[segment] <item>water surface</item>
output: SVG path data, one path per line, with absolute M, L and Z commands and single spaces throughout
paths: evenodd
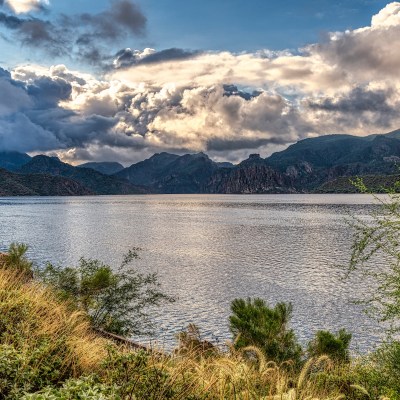
M 12 240 L 27 243 L 31 246 L 30 254 L 40 264 L 49 261 L 64 265 L 74 265 L 81 256 L 97 258 L 117 266 L 126 252 L 133 247 L 142 247 L 141 259 L 134 263 L 141 272 L 158 272 L 164 291 L 177 297 L 178 301 L 152 313 L 156 325 L 156 337 L 162 345 L 171 346 L 174 341 L 174 335 L 191 322 L 199 326 L 206 338 L 222 342 L 230 337 L 228 326 L 229 306 L 232 300 L 239 297 L 262 297 L 272 304 L 281 301 L 292 301 L 294 308 L 292 325 L 302 342 L 309 340 L 316 330 L 346 328 L 354 333 L 353 349 L 363 351 L 370 350 L 379 339 L 381 331 L 352 301 L 370 289 L 369 284 L 357 276 L 343 281 L 343 272 L 337 265 L 348 261 L 351 242 L 351 232 L 345 220 L 348 215 L 367 216 L 374 206 L 372 197 L 365 195 L 159 195 L 155 196 L 116 196 L 102 197 L 0 198 L 0 247 L 4 250 Z

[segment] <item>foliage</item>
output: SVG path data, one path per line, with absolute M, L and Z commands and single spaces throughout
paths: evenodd
M 279 303 L 273 308 L 268 307 L 263 299 L 257 298 L 253 300 L 249 298 L 248 300 L 240 299 L 234 300 L 231 305 L 231 310 L 233 314 L 230 318 L 230 328 L 233 335 L 234 335 L 236 348 L 243 348 L 249 346 L 257 346 L 264 352 L 268 360 L 275 361 L 279 363 L 286 361 L 291 361 L 298 365 L 303 350 L 297 342 L 293 330 L 287 328 L 292 314 L 292 308 L 291 304 Z
M 84 313 L 77 311 L 47 287 L 34 281 L 21 279 L 21 275 L 9 269 L 0 269 L 0 398 L 6 400 L 33 399 L 37 400 L 110 399 L 139 400 L 143 399 L 196 400 L 216 400 L 235 399 L 239 400 L 326 399 L 340 399 L 345 395 L 350 399 L 366 399 L 365 390 L 373 390 L 371 385 L 377 381 L 376 400 L 382 393 L 389 397 L 398 389 L 394 373 L 391 381 L 387 378 L 394 363 L 388 363 L 380 381 L 382 366 L 376 364 L 376 379 L 370 367 L 361 372 L 352 370 L 352 363 L 342 367 L 337 366 L 326 357 L 311 358 L 299 372 L 268 360 L 262 350 L 255 348 L 236 348 L 232 345 L 226 352 L 216 347 L 211 351 L 197 347 L 170 354 L 157 351 L 134 351 L 130 348 L 118 347 L 94 334 Z M 193 327 L 188 333 L 192 340 L 204 341 Z M 255 356 L 251 360 L 247 355 L 249 351 Z M 386 386 L 380 385 L 384 379 L 388 380 Z M 388 356 L 394 354 L 388 349 Z
M 28 276 L 32 276 L 33 264 L 26 256 L 26 254 L 29 248 L 26 244 L 19 243 L 13 242 L 9 247 L 8 252 L 3 255 L 0 260 L 0 263 L 3 267 L 15 270 L 17 272 L 28 275 Z
M 61 388 L 48 387 L 36 393 L 30 394 L 25 394 L 20 400 L 121 400 L 123 399 L 119 396 L 115 387 L 102 384 L 93 376 L 76 379 L 71 379 L 65 382 Z
M 323 355 L 327 355 L 333 360 L 339 362 L 349 362 L 349 346 L 352 338 L 352 334 L 343 329 L 334 334 L 328 331 L 318 331 L 316 334 L 314 339 L 309 343 L 308 348 L 308 353 L 310 357 L 318 357 Z
M 372 398 L 379 398 L 379 396 L 384 396 L 389 399 L 394 400 L 400 400 L 400 342 L 394 340 L 393 342 L 384 344 L 373 353 L 367 357 L 356 361 L 354 371 L 355 378 L 368 390 Z
M 392 333 L 400 330 L 400 196 L 399 192 L 400 181 L 396 181 L 392 188 L 387 190 L 384 197 L 374 196 L 378 205 L 378 210 L 372 213 L 368 219 L 364 219 L 353 216 L 350 222 L 353 229 L 353 237 L 352 253 L 348 269 L 350 273 L 359 268 L 366 277 L 376 283 L 376 289 L 373 295 L 363 301 L 367 306 L 367 310 L 379 320 L 390 324 Z M 358 179 L 354 183 L 361 193 L 368 193 L 368 189 L 362 180 Z M 385 263 L 384 269 L 375 267 L 377 260 Z
M 156 274 L 143 275 L 132 268 L 128 268 L 130 263 L 138 257 L 136 248 L 127 254 L 117 272 L 113 271 L 111 267 L 97 260 L 81 258 L 78 267 L 60 268 L 48 263 L 44 270 L 38 272 L 38 276 L 44 283 L 49 284 L 57 290 L 61 298 L 69 301 L 76 307 L 87 313 L 94 328 L 117 334 L 124 335 L 147 333 L 151 327 L 147 312 L 149 307 L 159 305 L 163 302 L 174 300 L 161 292 Z
M 105 341 L 92 333 L 87 319 L 82 313 L 70 310 L 68 306 L 58 300 L 52 291 L 32 281 L 28 281 L 16 271 L 3 268 L 0 272 L 0 398 L 20 399 L 22 392 L 39 390 L 48 385 L 56 385 L 72 377 L 77 377 L 87 371 L 94 371 L 100 366 L 101 360 L 107 355 L 104 345 Z
M 215 355 L 218 351 L 217 347 L 210 342 L 205 340 L 201 337 L 200 330 L 197 326 L 193 324 L 189 324 L 186 330 L 184 330 L 177 335 L 178 343 L 178 347 L 176 350 L 177 353 L 182 354 L 188 354 L 195 355 L 197 352 L 201 357 Z

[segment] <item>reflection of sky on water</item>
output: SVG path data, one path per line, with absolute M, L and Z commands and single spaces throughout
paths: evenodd
M 178 297 L 178 301 L 154 312 L 153 317 L 157 324 L 157 336 L 162 343 L 172 344 L 174 334 L 191 322 L 198 324 L 207 337 L 217 337 L 222 341 L 229 337 L 228 326 L 229 305 L 234 298 L 259 296 L 272 303 L 279 301 L 291 301 L 294 306 L 293 325 L 302 341 L 309 339 L 317 329 L 338 329 L 344 326 L 354 332 L 355 346 L 363 350 L 377 340 L 379 331 L 351 301 L 365 291 L 366 283 L 355 276 L 350 280 L 341 281 L 342 271 L 335 265 L 347 262 L 351 240 L 351 233 L 344 221 L 348 214 L 366 215 L 373 207 L 371 197 L 361 195 L 284 195 L 250 196 L 165 195 L 159 196 L 0 199 L 0 243 L 3 249 L 13 240 L 31 244 L 31 253 L 39 263 L 50 261 L 65 265 L 75 263 L 81 256 L 98 258 L 117 266 L 125 252 L 132 247 L 142 247 L 141 259 L 134 264 L 143 272 L 158 271 L 164 290 Z

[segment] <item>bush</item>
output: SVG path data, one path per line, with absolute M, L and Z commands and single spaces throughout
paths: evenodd
M 261 349 L 269 360 L 275 361 L 279 363 L 286 361 L 292 361 L 296 364 L 299 364 L 302 351 L 301 347 L 297 342 L 294 332 L 288 326 L 292 312 L 292 308 L 291 304 L 279 303 L 273 308 L 268 307 L 264 300 L 257 298 L 253 300 L 235 299 L 231 305 L 231 310 L 233 314 L 230 318 L 230 328 L 234 338 L 236 348 L 243 348 L 249 346 L 255 346 Z
M 22 391 L 34 391 L 39 390 L 48 385 L 56 385 L 72 377 L 79 377 L 82 373 L 95 371 L 106 356 L 105 340 L 98 338 L 91 332 L 88 320 L 81 312 L 71 311 L 66 304 L 60 303 L 52 291 L 32 281 L 25 281 L 16 271 L 2 269 L 0 275 L 0 398 L 20 399 Z
M 33 277 L 33 264 L 26 256 L 29 247 L 25 244 L 15 242 L 10 245 L 7 253 L 2 254 L 0 260 L 0 267 L 11 269 L 19 273 L 24 274 L 30 277 Z
M 167 296 L 161 292 L 156 274 L 142 275 L 132 268 L 127 268 L 131 261 L 139 257 L 135 251 L 130 251 L 116 273 L 111 267 L 97 260 L 81 258 L 78 267 L 59 268 L 49 263 L 42 271 L 38 271 L 38 277 L 45 283 L 55 288 L 61 298 L 70 302 L 77 308 L 82 310 L 89 316 L 91 323 L 94 328 L 121 335 L 150 333 L 151 324 L 148 318 L 147 311 L 149 307 L 159 305 L 163 302 L 174 301 L 171 297 Z
M 345 329 L 341 329 L 336 335 L 328 331 L 318 331 L 316 334 L 314 339 L 309 343 L 308 348 L 308 353 L 310 357 L 318 357 L 322 355 L 326 355 L 330 357 L 333 361 L 340 362 L 349 362 L 349 346 L 352 338 L 352 334 L 347 332 Z
M 85 377 L 78 379 L 72 379 L 65 382 L 61 388 L 55 388 L 49 387 L 39 392 L 32 394 L 25 394 L 20 400 L 123 400 L 117 393 L 117 388 L 102 384 L 93 376 L 89 377 Z

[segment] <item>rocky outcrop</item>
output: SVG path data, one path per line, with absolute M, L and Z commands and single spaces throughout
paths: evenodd
M 17 171 L 22 174 L 43 174 L 68 178 L 83 185 L 89 191 L 94 194 L 103 195 L 136 194 L 146 193 L 145 189 L 138 187 L 123 179 L 113 176 L 105 175 L 99 172 L 89 168 L 80 168 L 61 162 L 58 158 L 41 155 L 34 157 Z
M 0 169 L 0 196 L 6 197 L 17 196 L 76 196 L 91 195 L 95 194 L 82 184 L 71 179 L 58 176 L 54 176 L 43 174 L 29 174 L 25 175 L 14 173 Z

